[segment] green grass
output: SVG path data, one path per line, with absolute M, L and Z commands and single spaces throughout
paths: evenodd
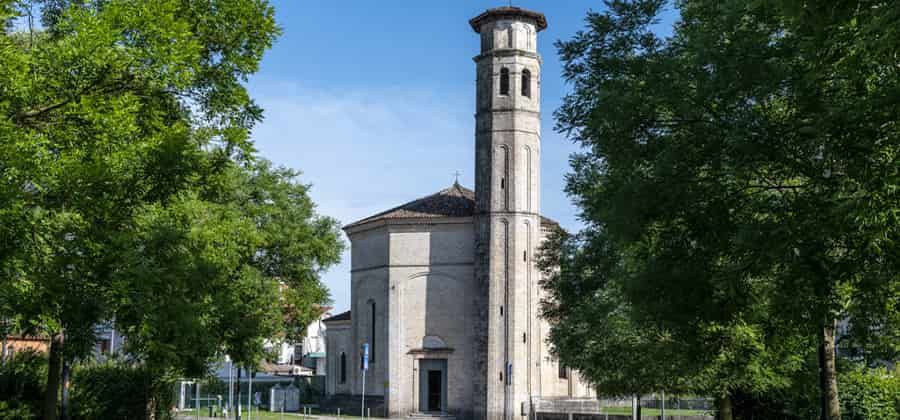
M 703 410 L 671 409 L 666 408 L 666 416 L 689 416 L 708 415 L 713 416 L 714 414 L 708 411 Z M 271 412 L 254 408 L 251 420 L 282 420 L 281 412 Z M 606 414 L 627 415 L 631 415 L 631 407 L 602 407 L 600 414 Z M 642 417 L 657 417 L 661 415 L 661 410 L 648 408 L 641 409 Z M 179 414 L 180 419 L 188 420 L 196 418 L 196 411 L 186 411 Z M 301 413 L 289 413 L 285 412 L 283 418 L 294 420 L 304 417 Z M 313 409 L 311 414 L 335 417 L 335 413 L 322 413 L 317 409 Z M 342 414 L 340 419 L 345 419 L 352 420 L 361 418 L 356 416 L 350 416 Z M 209 412 L 207 408 L 202 408 L 200 412 L 200 417 L 206 417 Z M 247 411 L 246 412 L 247 405 L 242 406 L 242 419 L 246 419 Z M 382 420 L 376 417 L 371 419 Z M 231 418 L 234 418 L 233 413 Z
M 252 420 L 281 420 L 283 415 L 279 412 L 271 412 L 254 408 L 252 414 Z M 178 418 L 185 420 L 195 419 L 197 415 L 196 410 L 183 411 L 179 413 Z M 303 418 L 302 413 L 291 413 L 285 412 L 283 418 L 294 420 Z M 311 415 L 322 415 L 332 417 L 336 417 L 336 413 L 322 413 L 317 409 L 312 409 Z M 205 407 L 200 409 L 200 418 L 207 418 L 209 413 L 209 409 Z M 242 405 L 242 420 L 247 418 L 247 405 Z M 340 419 L 361 419 L 357 416 L 350 416 L 342 414 Z M 384 420 L 374 416 L 370 419 L 379 420 Z M 234 419 L 234 414 L 231 412 L 230 418 Z M 219 412 L 214 409 L 214 414 Z
M 281 412 L 277 413 L 271 412 L 254 408 L 252 412 L 252 420 L 256 419 L 261 420 L 281 420 Z M 187 420 L 196 418 L 197 414 L 196 410 L 179 412 L 179 419 Z M 209 409 L 204 407 L 200 409 L 199 417 L 206 418 L 209 414 Z M 301 416 L 296 413 L 286 413 L 283 414 L 285 419 L 295 419 Z M 242 420 L 247 418 L 247 407 L 245 404 L 242 408 Z M 218 413 L 220 419 L 221 417 L 221 412 L 217 412 L 214 408 L 214 413 Z M 230 418 L 234 419 L 234 412 L 230 413 Z
M 703 410 L 675 409 L 670 409 L 668 407 L 665 411 L 667 416 L 672 415 L 686 416 L 709 415 L 714 415 L 711 412 Z M 606 413 L 604 414 L 630 415 L 632 411 L 632 407 L 603 407 L 601 410 L 601 414 Z M 661 410 L 649 408 L 642 408 L 641 412 L 642 416 L 661 416 Z

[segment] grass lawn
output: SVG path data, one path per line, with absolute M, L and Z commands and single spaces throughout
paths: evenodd
M 254 408 L 251 416 L 251 420 L 281 420 L 282 418 L 296 420 L 305 417 L 300 413 L 284 413 L 283 418 L 281 413 L 277 412 L 271 412 Z M 715 416 L 711 412 L 702 410 L 672 409 L 666 408 L 666 416 L 691 416 L 706 415 Z M 631 415 L 631 407 L 602 407 L 600 414 Z M 660 409 L 643 408 L 641 412 L 643 417 L 657 417 L 661 415 Z M 187 411 L 179 413 L 179 418 L 184 419 L 194 419 L 197 413 L 194 411 Z M 313 409 L 311 415 L 322 415 L 336 418 L 335 413 L 320 413 L 318 409 Z M 356 416 L 348 416 L 342 414 L 340 419 L 345 419 L 352 420 L 361 418 Z M 200 412 L 200 417 L 204 417 L 208 416 L 209 412 L 207 408 L 203 408 Z M 242 419 L 246 419 L 247 413 L 245 405 L 242 409 Z M 375 416 L 371 419 L 381 420 Z M 231 419 L 235 418 L 232 412 Z
M 672 409 L 666 408 L 666 413 L 667 417 L 671 415 L 673 416 L 677 415 L 682 416 L 715 415 L 708 411 L 702 410 Z M 623 415 L 631 415 L 631 407 L 601 407 L 601 413 Z M 657 417 L 661 415 L 661 410 L 649 408 L 642 408 L 641 412 L 642 417 L 649 416 L 655 416 Z
M 271 412 L 254 408 L 251 416 L 251 420 L 282 420 L 282 412 Z M 178 416 L 181 419 L 192 419 L 196 418 L 197 414 L 195 410 L 181 411 Z M 284 412 L 283 418 L 293 420 L 305 418 L 301 412 L 295 413 Z M 327 416 L 336 418 L 335 413 L 322 413 L 317 409 L 313 409 L 311 414 L 317 416 Z M 200 418 L 208 418 L 209 412 L 208 408 L 200 408 Z M 247 418 L 247 405 L 242 405 L 242 420 Z M 356 416 L 350 416 L 342 414 L 340 418 L 352 420 L 361 418 Z M 379 420 L 383 420 L 374 416 L 370 419 Z M 230 418 L 234 419 L 234 413 L 231 413 Z

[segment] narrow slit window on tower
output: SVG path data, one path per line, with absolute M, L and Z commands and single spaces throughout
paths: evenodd
M 501 185 L 500 187 L 502 191 L 503 200 L 503 204 L 504 210 L 509 210 L 510 190 L 512 188 L 507 188 L 506 180 L 510 177 L 510 149 L 504 144 L 501 148 L 503 153 L 502 160 L 502 168 Z
M 527 70 L 523 70 L 521 77 L 521 95 L 527 97 L 531 97 L 531 75 L 530 71 L 526 69 Z
M 374 362 L 375 358 L 376 326 L 376 306 L 374 301 L 371 301 L 371 327 L 370 359 L 370 363 Z
M 347 373 L 347 367 L 346 354 L 342 352 L 340 356 L 340 383 L 342 384 L 346 383 Z
M 500 95 L 509 95 L 510 87 L 509 70 L 506 68 L 502 68 L 500 72 Z

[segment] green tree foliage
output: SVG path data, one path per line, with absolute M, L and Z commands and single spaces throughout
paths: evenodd
M 45 418 L 54 418 L 61 365 L 89 352 L 96 323 L 115 316 L 119 327 L 126 329 L 130 349 L 152 369 L 199 373 L 213 356 L 228 352 L 239 362 L 251 364 L 260 357 L 263 337 L 296 337 L 303 323 L 312 318 L 313 305 L 327 302 L 327 294 L 318 277 L 323 269 L 337 261 L 341 247 L 335 221 L 316 215 L 305 185 L 297 184 L 294 173 L 274 167 L 255 157 L 249 133 L 263 115 L 243 86 L 278 33 L 271 5 L 261 0 L 192 0 L 24 1 L 0 0 L 0 20 L 6 23 L 0 37 L 0 300 L 1 316 L 13 318 L 23 330 L 52 336 Z
M 545 275 L 543 285 L 549 293 L 542 306 L 543 316 L 551 321 L 550 339 L 554 351 L 565 364 L 576 369 L 604 395 L 625 396 L 660 392 L 721 396 L 721 404 L 731 405 L 730 398 L 738 392 L 758 397 L 775 392 L 787 392 L 800 371 L 806 366 L 815 348 L 811 340 L 791 335 L 765 336 L 765 331 L 775 327 L 759 317 L 747 316 L 730 324 L 724 322 L 697 321 L 689 333 L 685 327 L 676 328 L 663 321 L 651 320 L 643 309 L 629 299 L 631 275 L 628 264 L 610 243 L 607 236 L 587 230 L 573 237 L 558 231 L 544 245 L 541 262 Z M 677 295 L 673 295 L 660 303 L 687 310 Z
M 803 363 L 811 343 L 818 346 L 823 406 L 828 419 L 839 416 L 833 345 L 836 320 L 849 320 L 849 332 L 840 339 L 851 341 L 865 359 L 895 359 L 900 351 L 900 168 L 900 69 L 896 64 L 900 46 L 900 10 L 889 1 L 849 1 L 827 2 L 686 0 L 674 3 L 682 16 L 671 37 L 663 38 L 652 31 L 665 0 L 607 1 L 607 13 L 588 13 L 587 28 L 559 46 L 565 76 L 574 89 L 557 113 L 558 127 L 584 148 L 573 159 L 567 190 L 581 208 L 587 227 L 563 253 L 561 275 L 548 281 L 551 293 L 546 313 L 560 323 L 551 334 L 563 361 L 589 372 L 591 354 L 610 360 L 590 378 L 601 385 L 611 375 L 623 376 L 634 352 L 599 356 L 613 338 L 603 335 L 604 314 L 620 311 L 639 337 L 625 344 L 637 348 L 648 339 L 667 343 L 682 359 L 648 355 L 662 365 L 675 359 L 685 378 L 695 385 L 714 384 L 723 393 L 781 387 Z M 595 308 L 593 322 L 576 312 Z M 588 346 L 574 348 L 573 331 Z
M 135 216 L 135 228 L 121 236 L 122 266 L 114 275 L 119 306 L 117 322 L 123 326 L 130 348 L 143 356 L 146 362 L 156 367 L 183 366 L 187 375 L 200 376 L 206 371 L 210 358 L 224 353 L 241 362 L 251 362 L 263 358 L 262 339 L 299 339 L 303 330 L 318 314 L 317 308 L 328 301 L 328 293 L 319 280 L 320 271 L 339 260 L 341 248 L 335 220 L 317 216 L 307 193 L 308 186 L 295 183 L 296 174 L 289 170 L 272 168 L 266 160 L 258 159 L 248 167 L 232 166 L 197 191 L 186 192 L 164 205 L 156 204 L 143 207 Z

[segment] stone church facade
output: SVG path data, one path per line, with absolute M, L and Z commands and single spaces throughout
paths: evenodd
M 401 417 L 416 413 L 450 414 L 462 419 L 506 419 L 530 417 L 538 401 L 562 397 L 591 398 L 594 391 L 551 357 L 546 341 L 549 325 L 537 315 L 542 293 L 539 283 L 541 274 L 535 260 L 540 244 L 558 224 L 540 215 L 540 83 L 541 61 L 537 51 L 537 34 L 547 26 L 544 15 L 512 6 L 488 10 L 469 22 L 481 39 L 481 53 L 475 57 L 476 68 L 475 190 L 466 189 L 457 183 L 443 190 L 348 225 L 344 229 L 351 241 L 351 310 L 327 319 L 327 393 L 333 395 L 360 395 L 363 381 L 360 365 L 360 345 L 370 343 L 370 364 L 365 379 L 365 394 L 380 397 L 389 417 Z

